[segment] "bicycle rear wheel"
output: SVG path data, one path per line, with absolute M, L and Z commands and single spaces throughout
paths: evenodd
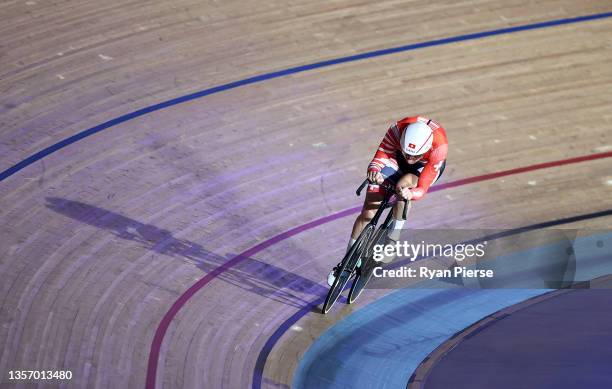
M 355 269 L 357 263 L 367 245 L 374 230 L 374 226 L 368 225 L 362 232 L 356 241 L 343 259 L 338 274 L 327 295 L 322 311 L 325 315 L 328 312 L 338 299 L 341 293 L 348 282 Z
M 373 250 L 375 245 L 383 243 L 387 232 L 387 228 L 380 227 L 375 233 L 374 238 L 366 245 L 366 249 L 362 258 L 362 265 L 355 278 L 351 287 L 348 297 L 348 303 L 351 304 L 358 298 L 369 281 L 372 275 L 374 269 L 378 264 L 373 258 Z

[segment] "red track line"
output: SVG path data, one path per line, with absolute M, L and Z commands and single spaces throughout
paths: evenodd
M 272 237 L 257 245 L 250 248 L 208 273 L 189 288 L 176 300 L 160 322 L 153 339 L 149 355 L 146 379 L 146 389 L 155 389 L 158 362 L 161 346 L 165 335 L 172 321 L 178 312 L 187 302 L 193 296 L 206 285 L 221 274 L 249 257 L 254 255 L 275 244 L 305 231 L 326 223 L 358 212 L 362 206 L 357 206 L 329 215 L 296 227 Z M 612 151 L 567 159 L 548 162 L 470 177 L 434 186 L 429 190 L 432 192 L 497 178 L 541 169 L 612 157 Z
M 468 184 L 516 174 L 542 169 L 564 165 L 611 157 L 612 155 L 612 151 L 606 152 L 567 159 L 548 162 L 522 167 L 488 174 L 466 178 L 438 185 L 432 188 L 430 192 L 436 191 Z

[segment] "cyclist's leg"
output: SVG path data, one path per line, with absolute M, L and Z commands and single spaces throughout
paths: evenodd
M 361 211 L 354 223 L 347 251 L 350 248 L 364 228 L 372 219 L 376 213 L 380 205 L 385 194 L 383 189 L 378 185 L 370 184 L 368 187 L 366 197 Z M 402 175 L 398 168 L 395 160 L 387 160 L 385 166 L 381 171 L 381 173 L 385 179 L 382 183 L 386 184 L 395 184 Z
M 393 212 L 391 222 L 387 231 L 384 244 L 394 246 L 399 239 L 405 220 L 403 217 L 403 210 L 405 206 L 405 201 L 397 201 L 393 208 Z M 415 187 L 418 181 L 418 176 L 409 173 L 401 176 L 397 181 L 397 184 L 401 184 L 410 188 Z M 397 255 L 393 254 L 391 255 L 384 255 L 380 261 L 384 263 L 391 263 Z M 411 209 L 409 204 L 408 208 L 407 212 Z
M 368 189 L 364 202 L 362 209 L 360 213 L 356 219 L 354 223 L 351 235 L 351 241 L 354 242 L 362 231 L 365 226 L 371 221 L 375 214 L 383 198 L 383 194 L 380 192 L 375 192 Z
M 405 221 L 402 217 L 405 204 L 403 201 L 398 201 L 395 205 L 393 211 L 393 219 L 391 228 L 389 229 L 388 238 L 388 244 L 394 244 L 398 240 Z M 398 184 L 404 187 L 413 188 L 417 187 L 420 174 L 424 167 L 424 165 L 418 164 L 403 168 L 410 173 L 404 175 L 398 180 Z M 438 174 L 434 180 L 434 183 L 441 177 L 445 169 L 446 161 L 443 161 Z M 408 215 L 412 203 L 409 203 L 409 207 L 407 211 Z
M 397 185 L 410 188 L 415 188 L 418 184 L 418 180 L 419 178 L 417 174 L 409 173 L 402 176 L 398 181 Z M 398 201 L 395 205 L 393 211 L 393 218 L 394 222 L 401 222 L 405 221 L 402 216 L 403 216 L 403 210 L 405 205 L 405 201 Z M 410 204 L 407 213 L 407 215 L 410 210 Z M 395 239 L 395 240 L 399 239 L 399 236 Z
M 383 198 L 383 193 L 373 192 L 368 188 L 362 209 L 355 221 L 353 227 L 349 242 L 347 246 L 346 252 L 348 252 L 365 227 L 371 220 L 374 216 Z M 327 279 L 328 286 L 332 286 L 338 274 L 337 273 L 341 266 L 341 261 L 329 272 Z M 361 261 L 358 261 L 357 267 L 361 266 Z
M 365 227 L 373 218 L 383 198 L 383 194 L 378 192 L 373 192 L 368 189 L 361 212 L 355 220 L 349 242 L 347 246 L 346 252 L 347 254 Z M 341 267 L 341 261 L 328 273 L 327 282 L 330 287 L 332 286 L 338 274 L 338 272 Z M 361 267 L 361 259 L 357 262 L 357 267 Z
M 398 151 L 396 158 L 401 175 L 397 180 L 397 185 L 404 187 L 413 188 L 417 186 L 420 174 L 425 165 L 419 162 L 410 165 Z M 397 201 L 393 209 L 392 223 L 388 231 L 386 244 L 394 244 L 399 240 L 401 231 L 405 222 L 403 215 L 405 205 L 405 201 Z M 410 210 L 410 204 L 406 214 Z

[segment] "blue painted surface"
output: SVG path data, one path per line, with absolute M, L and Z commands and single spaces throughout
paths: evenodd
M 28 166 L 50 154 L 82 139 L 119 124 L 159 110 L 214 94 L 251 84 L 320 68 L 377 57 L 429 47 L 437 46 L 523 31 L 533 30 L 557 26 L 584 22 L 612 17 L 612 12 L 608 12 L 576 17 L 560 19 L 506 28 L 491 30 L 401 46 L 379 50 L 318 62 L 263 74 L 210 88 L 152 105 L 107 121 L 76 134 L 50 146 L 30 156 L 0 173 L 0 182 Z
M 311 311 L 323 303 L 325 296 L 322 296 L 303 307 L 282 323 L 268 339 L 260 352 L 256 361 L 256 365 L 253 371 L 253 389 L 260 389 L 262 385 L 264 368 L 268 357 L 275 345 L 285 332 L 294 324 Z M 517 228 L 493 235 L 488 235 L 474 242 L 485 240 L 493 240 L 513 236 L 519 234 L 581 221 L 610 216 L 612 215 L 612 209 L 592 213 L 579 215 L 537 223 Z M 591 279 L 596 277 L 592 274 L 586 273 L 582 274 L 578 273 L 577 276 L 582 276 L 586 279 Z M 602 274 L 603 269 L 596 269 L 592 264 L 589 268 L 596 274 Z M 576 247 L 578 257 L 582 257 L 581 251 L 581 247 Z M 401 265 L 406 265 L 408 261 L 397 261 Z M 394 268 L 397 266 L 391 266 L 388 268 Z M 598 241 L 595 241 L 596 246 Z M 597 237 L 590 237 L 594 239 Z
M 353 388 L 405 388 L 410 376 L 425 357 L 454 334 L 477 321 L 499 310 L 552 290 L 543 288 L 531 289 L 478 289 L 449 287 L 445 289 L 434 288 L 444 285 L 438 281 L 428 281 L 420 284 L 418 289 L 402 289 L 367 306 L 339 322 L 324 333 L 313 343 L 300 362 L 294 376 L 293 387 L 297 389 L 306 388 Z M 574 241 L 575 280 L 587 280 L 612 273 L 612 234 L 608 232 L 579 238 Z M 518 279 L 518 284 L 534 285 L 538 280 L 538 272 L 526 271 L 540 268 L 542 263 L 534 259 L 547 258 L 546 253 L 558 251 L 558 244 L 551 244 L 497 258 L 490 267 L 498 270 L 512 268 L 525 279 Z
M 438 346 L 455 333 L 484 317 L 501 309 L 542 293 L 547 290 L 487 290 L 463 289 L 425 289 L 401 290 L 369 305 L 343 320 L 328 330 L 314 343 L 301 360 L 294 377 L 293 388 L 335 388 L 405 388 L 409 378 L 420 362 Z

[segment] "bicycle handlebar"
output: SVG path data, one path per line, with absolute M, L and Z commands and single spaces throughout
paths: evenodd
M 404 204 L 405 202 L 402 217 L 405 221 L 407 216 L 407 211 L 409 200 L 403 198 Z M 360 194 L 363 189 L 369 182 L 369 180 L 365 179 L 356 191 L 357 196 L 360 196 Z M 394 187 L 390 185 L 386 185 L 382 184 L 379 186 L 381 186 L 385 189 L 394 193 L 396 193 Z
M 356 191 L 356 195 L 359 196 L 364 187 L 368 184 L 369 180 L 367 179 L 365 179 L 361 185 L 360 185 Z

